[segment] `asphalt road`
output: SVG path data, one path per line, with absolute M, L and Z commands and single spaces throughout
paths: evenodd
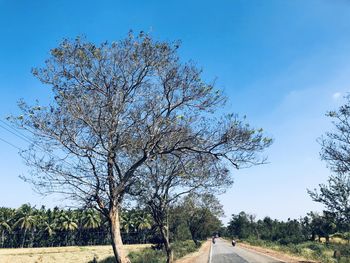
M 262 255 L 246 249 L 242 248 L 238 246 L 233 247 L 232 245 L 227 242 L 217 238 L 215 244 L 212 244 L 212 258 L 210 263 L 281 263 L 281 261 L 276 260 L 267 256 Z

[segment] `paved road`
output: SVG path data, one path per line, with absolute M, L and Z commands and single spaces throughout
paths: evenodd
M 227 242 L 217 238 L 215 244 L 212 244 L 212 258 L 211 263 L 281 263 L 281 261 L 276 260 L 267 256 L 265 256 L 237 246 L 234 247 Z

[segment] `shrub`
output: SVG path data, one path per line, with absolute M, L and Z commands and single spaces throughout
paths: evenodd
M 134 252 L 130 252 L 128 256 L 133 263 L 162 263 L 166 261 L 166 259 L 165 255 L 163 251 L 149 249 L 145 249 L 140 251 Z
M 188 241 L 184 241 L 176 242 L 172 244 L 172 248 L 174 252 L 174 257 L 176 258 L 180 258 L 186 255 L 195 251 L 201 246 L 201 242 L 198 242 L 197 246 L 192 240 L 186 240 Z

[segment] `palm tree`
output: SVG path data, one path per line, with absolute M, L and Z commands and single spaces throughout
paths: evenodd
M 1 239 L 1 247 L 4 247 L 5 237 L 5 232 L 11 232 L 10 222 L 11 216 L 10 218 L 6 217 L 4 213 L 1 213 L 0 216 L 0 221 Z
M 87 210 L 83 212 L 82 219 L 83 227 L 89 229 L 95 229 L 101 226 L 101 219 L 100 214 L 96 213 L 94 210 L 90 209 Z
M 70 233 L 78 229 L 78 225 L 77 221 L 73 216 L 71 211 L 70 210 L 66 211 L 63 211 L 62 209 L 61 214 L 58 220 L 59 222 L 59 228 L 64 231 L 65 231 L 66 235 L 65 236 L 66 242 L 66 246 L 68 243 L 68 238 Z
M 143 211 L 141 211 L 137 214 L 136 219 L 136 226 L 137 232 L 141 232 L 142 234 L 142 243 L 145 243 L 145 230 L 151 229 L 152 227 L 152 218 L 150 214 Z
M 55 234 L 55 232 L 56 224 L 54 223 L 44 222 L 44 229 L 43 227 L 44 232 L 48 234 L 49 238 L 50 237 Z
M 102 221 L 100 214 L 96 211 L 92 209 L 87 209 L 79 214 L 81 228 L 79 240 L 84 241 L 82 242 L 87 242 L 88 245 L 94 245 L 96 241 L 97 240 L 98 240 L 97 234 L 95 230 L 101 227 Z M 83 234 L 83 239 L 82 237 Z
M 33 210 L 31 206 L 28 204 L 24 204 L 26 205 L 22 205 L 17 211 L 18 220 L 15 222 L 13 226 L 14 228 L 19 227 L 23 232 L 24 230 L 22 243 L 21 247 L 23 248 L 25 243 L 27 231 L 30 230 L 31 230 L 35 227 L 37 220 L 36 216 L 33 214 Z

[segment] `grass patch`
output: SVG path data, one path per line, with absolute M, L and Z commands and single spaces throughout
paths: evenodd
M 149 249 L 144 249 L 144 250 L 136 252 L 133 252 L 129 253 L 129 257 L 132 263 L 162 263 L 166 262 L 166 257 L 164 251 Z M 110 263 L 108 262 L 103 262 L 106 263 Z
M 172 244 L 172 246 L 174 253 L 174 259 L 178 259 L 190 253 L 194 252 L 198 250 L 202 244 L 202 242 L 198 242 L 197 246 L 192 240 L 188 240 L 186 241 L 176 242 Z

